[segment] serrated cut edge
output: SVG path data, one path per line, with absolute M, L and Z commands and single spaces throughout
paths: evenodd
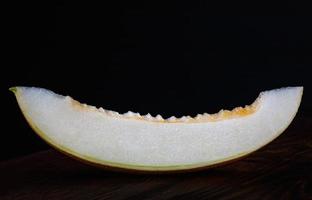
M 218 113 L 210 114 L 206 113 L 198 114 L 194 117 L 188 116 L 183 116 L 179 118 L 174 116 L 169 117 L 164 119 L 159 113 L 154 117 L 149 113 L 145 115 L 140 115 L 142 114 L 130 111 L 125 113 L 121 114 L 115 111 L 105 109 L 101 107 L 97 108 L 97 107 L 85 104 L 73 99 L 69 96 L 64 97 L 74 108 L 92 111 L 97 111 L 102 113 L 108 116 L 119 118 L 142 120 L 154 122 L 178 123 L 189 123 L 208 122 L 212 122 L 243 117 L 248 116 L 256 112 L 259 108 L 260 100 L 262 95 L 260 95 L 251 105 L 247 105 L 243 107 L 237 107 L 231 110 L 225 110 L 221 109 Z

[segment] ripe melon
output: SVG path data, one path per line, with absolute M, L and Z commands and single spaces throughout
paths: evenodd
M 304 87 L 289 87 L 262 92 L 252 105 L 236 108 L 230 111 L 223 110 L 215 114 L 200 114 L 194 118 L 187 116 L 179 118 L 171 117 L 165 120 L 159 115 L 153 117 L 149 114 L 144 116 L 130 112 L 123 114 L 101 108 L 82 104 L 68 96 L 59 95 L 46 89 L 31 87 L 15 87 L 11 89 L 15 94 L 22 112 L 31 126 L 40 137 L 55 148 L 66 154 L 85 162 L 98 166 L 116 169 L 132 170 L 150 172 L 162 172 L 199 169 L 212 166 L 239 158 L 259 149 L 270 142 L 282 133 L 292 121 L 299 107 Z

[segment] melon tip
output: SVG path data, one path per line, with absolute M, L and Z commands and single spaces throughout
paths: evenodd
M 9 90 L 10 91 L 14 93 L 15 95 L 17 91 L 17 87 L 10 87 Z

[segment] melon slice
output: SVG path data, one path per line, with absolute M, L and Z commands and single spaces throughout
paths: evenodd
M 15 87 L 10 89 L 15 93 L 19 105 L 28 122 L 38 135 L 52 146 L 64 153 L 85 162 L 99 166 L 120 169 L 155 172 L 187 170 L 201 169 L 242 157 L 266 145 L 282 133 L 292 121 L 299 107 L 304 87 L 290 87 L 262 92 L 252 105 L 236 108 L 230 111 L 223 110 L 215 114 L 200 114 L 194 118 L 185 116 L 180 118 L 171 117 L 165 120 L 159 115 L 153 117 L 149 114 L 144 116 L 130 112 L 123 114 L 101 108 L 82 104 L 68 96 L 59 95 L 45 89 L 32 87 Z

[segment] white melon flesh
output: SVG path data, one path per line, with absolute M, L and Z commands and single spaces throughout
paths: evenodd
M 14 87 L 13 89 L 20 107 L 27 120 L 39 136 L 58 149 L 74 157 L 97 165 L 123 169 L 149 171 L 164 171 L 187 170 L 206 167 L 241 157 L 250 153 L 269 143 L 284 131 L 292 121 L 299 107 L 304 87 L 290 87 L 262 92 L 253 104 L 244 108 L 237 108 L 231 111 L 224 111 L 211 115 L 207 114 L 199 115 L 195 118 L 188 117 L 163 119 L 161 116 L 153 117 L 149 115 L 143 116 L 130 112 L 122 115 L 116 112 L 110 111 L 80 103 L 67 96 L 58 95 L 46 89 L 30 87 Z

